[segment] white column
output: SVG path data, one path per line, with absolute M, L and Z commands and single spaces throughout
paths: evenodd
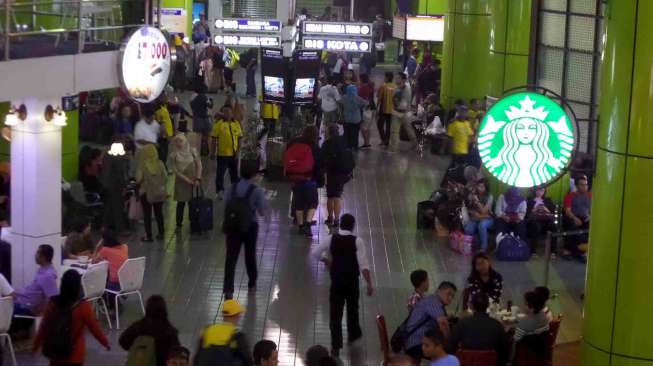
M 277 0 L 276 11 L 276 18 L 285 24 L 290 19 L 294 19 L 295 12 L 295 8 L 296 0 Z
M 45 122 L 44 115 L 45 108 L 49 104 L 55 107 L 60 106 L 61 98 L 43 99 L 27 98 L 29 99 L 11 101 L 15 108 L 23 104 L 27 107 L 27 117 L 25 121 L 20 121 L 18 125 L 12 126 L 11 157 L 11 227 L 8 240 L 12 247 L 12 284 L 19 289 L 33 279 L 37 269 L 34 256 L 40 244 L 51 244 L 54 249 L 53 263 L 58 270 L 61 263 L 61 235 L 62 213 L 61 190 L 62 158 L 62 136 L 61 127 L 54 126 L 53 121 Z

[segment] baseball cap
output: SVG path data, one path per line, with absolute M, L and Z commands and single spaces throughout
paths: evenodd
M 245 308 L 235 300 L 231 299 L 224 302 L 223 309 L 222 311 L 224 316 L 233 316 L 238 315 L 245 312 Z

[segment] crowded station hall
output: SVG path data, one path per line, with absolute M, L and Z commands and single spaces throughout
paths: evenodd
M 650 45 L 652 0 L 0 0 L 0 365 L 23 366 L 370 366 L 653 366 L 652 301 L 646 294 L 653 271 L 649 246 L 653 148 L 653 56 Z

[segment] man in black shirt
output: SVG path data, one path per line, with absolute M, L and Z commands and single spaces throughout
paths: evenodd
M 331 282 L 330 293 L 330 327 L 332 347 L 331 354 L 335 357 L 339 357 L 339 351 L 343 347 L 342 320 L 345 304 L 347 307 L 347 319 L 348 341 L 350 345 L 362 338 L 362 332 L 359 321 L 358 305 L 359 301 L 359 279 L 361 271 L 367 284 L 367 295 L 372 296 L 373 290 L 366 251 L 364 243 L 352 233 L 355 225 L 355 218 L 349 214 L 344 214 L 340 221 L 340 231 L 320 245 L 312 252 L 312 256 L 317 258 L 326 264 L 330 271 Z
M 473 350 L 494 350 L 497 354 L 498 365 L 505 365 L 507 360 L 508 352 L 508 339 L 503 326 L 498 320 L 490 317 L 487 313 L 487 309 L 489 305 L 489 298 L 487 294 L 480 292 L 472 296 L 472 303 L 473 315 L 462 319 L 457 323 L 452 332 L 450 339 L 450 346 L 449 353 L 454 355 L 459 348 Z

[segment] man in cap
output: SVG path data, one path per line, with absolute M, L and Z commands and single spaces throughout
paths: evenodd
M 197 366 L 209 365 L 213 365 L 215 360 L 224 360 L 223 364 L 233 364 L 238 363 L 244 366 L 253 366 L 252 354 L 245 334 L 239 330 L 238 324 L 246 309 L 234 299 L 229 299 L 224 302 L 222 311 L 223 317 L 223 322 L 212 325 L 206 328 L 202 335 L 197 353 L 193 364 Z

